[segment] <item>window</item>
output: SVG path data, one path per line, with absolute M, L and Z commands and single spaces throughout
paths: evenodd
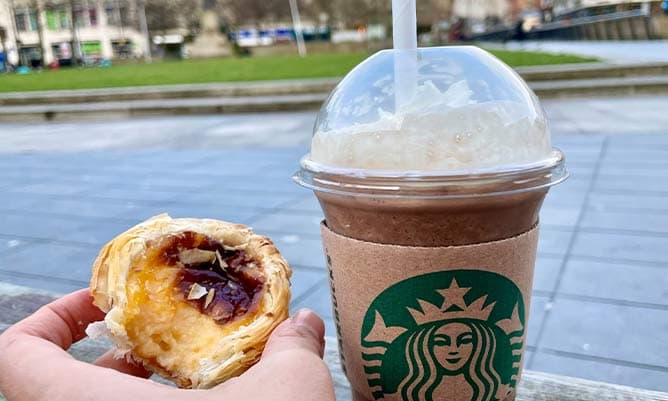
M 59 8 L 50 9 L 46 10 L 45 14 L 46 14 L 47 29 L 53 31 L 60 30 L 64 30 L 69 28 L 69 19 L 68 10 L 64 7 L 57 7 Z
M 129 19 L 128 9 L 122 1 L 116 0 L 105 2 L 104 6 L 108 24 L 114 26 L 122 26 L 126 24 Z
M 102 49 L 101 42 L 99 41 L 90 41 L 88 42 L 82 42 L 81 45 L 82 52 L 86 55 L 91 55 L 100 56 L 102 53 Z
M 85 28 L 88 24 L 87 17 L 86 19 L 86 14 L 83 9 L 79 8 L 76 8 L 74 12 L 75 16 L 75 19 L 77 28 Z
M 117 8 L 114 3 L 107 2 L 106 4 L 105 2 L 105 11 L 107 19 L 108 24 L 116 26 L 120 25 L 120 23 L 119 19 L 120 15 Z
M 29 9 L 24 9 L 22 10 L 18 10 L 15 12 L 16 26 L 19 31 L 37 31 L 37 20 L 35 12 Z
M 15 16 L 17 29 L 20 31 L 27 31 L 27 25 L 25 17 L 25 15 L 17 12 Z
M 89 8 L 88 12 L 89 16 L 90 24 L 91 27 L 95 27 L 98 25 L 97 14 L 97 9 L 95 8 Z

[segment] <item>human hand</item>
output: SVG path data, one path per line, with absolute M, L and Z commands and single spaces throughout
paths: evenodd
M 311 311 L 303 310 L 278 326 L 271 336 L 260 361 L 245 373 L 209 390 L 184 390 L 147 380 L 151 374 L 141 367 L 113 357 L 113 351 L 109 351 L 92 364 L 78 361 L 65 352 L 70 346 L 85 337 L 85 329 L 89 323 L 103 319 L 105 314 L 95 307 L 87 290 L 80 290 L 46 305 L 29 317 L 13 326 L 0 336 L 0 390 L 9 401 L 74 401 L 85 400 L 106 401 L 130 399 L 170 401 L 213 401 L 242 399 L 246 401 L 285 400 L 315 400 L 334 401 L 333 384 L 328 370 L 322 359 L 324 344 L 324 326 L 322 320 Z

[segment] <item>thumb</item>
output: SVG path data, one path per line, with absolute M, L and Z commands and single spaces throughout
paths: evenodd
M 324 350 L 324 338 L 325 328 L 322 319 L 312 311 L 307 309 L 301 309 L 294 315 L 280 324 L 272 333 L 265 347 L 262 357 L 263 359 L 282 351 L 299 349 L 311 352 L 322 358 Z

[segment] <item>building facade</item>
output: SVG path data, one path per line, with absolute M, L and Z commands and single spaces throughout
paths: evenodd
M 65 64 L 72 62 L 73 58 L 81 59 L 85 62 L 104 59 L 140 57 L 148 47 L 148 40 L 138 29 L 136 1 L 116 0 L 0 0 L 0 29 L 4 29 L 6 58 L 11 64 L 34 65 L 47 65 L 55 61 Z

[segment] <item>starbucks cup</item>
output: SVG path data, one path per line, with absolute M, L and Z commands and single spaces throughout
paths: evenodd
M 549 187 L 567 178 L 562 152 L 552 147 L 546 117 L 535 95 L 512 69 L 486 52 L 474 47 L 440 47 L 407 51 L 387 50 L 375 54 L 351 71 L 332 92 L 316 119 L 310 154 L 304 157 L 294 180 L 314 191 L 326 217 L 321 227 L 343 369 L 351 383 L 354 400 L 406 400 L 490 401 L 514 399 L 522 368 L 537 242 L 539 210 Z M 404 78 L 396 61 L 409 58 L 413 63 L 408 83 Z

